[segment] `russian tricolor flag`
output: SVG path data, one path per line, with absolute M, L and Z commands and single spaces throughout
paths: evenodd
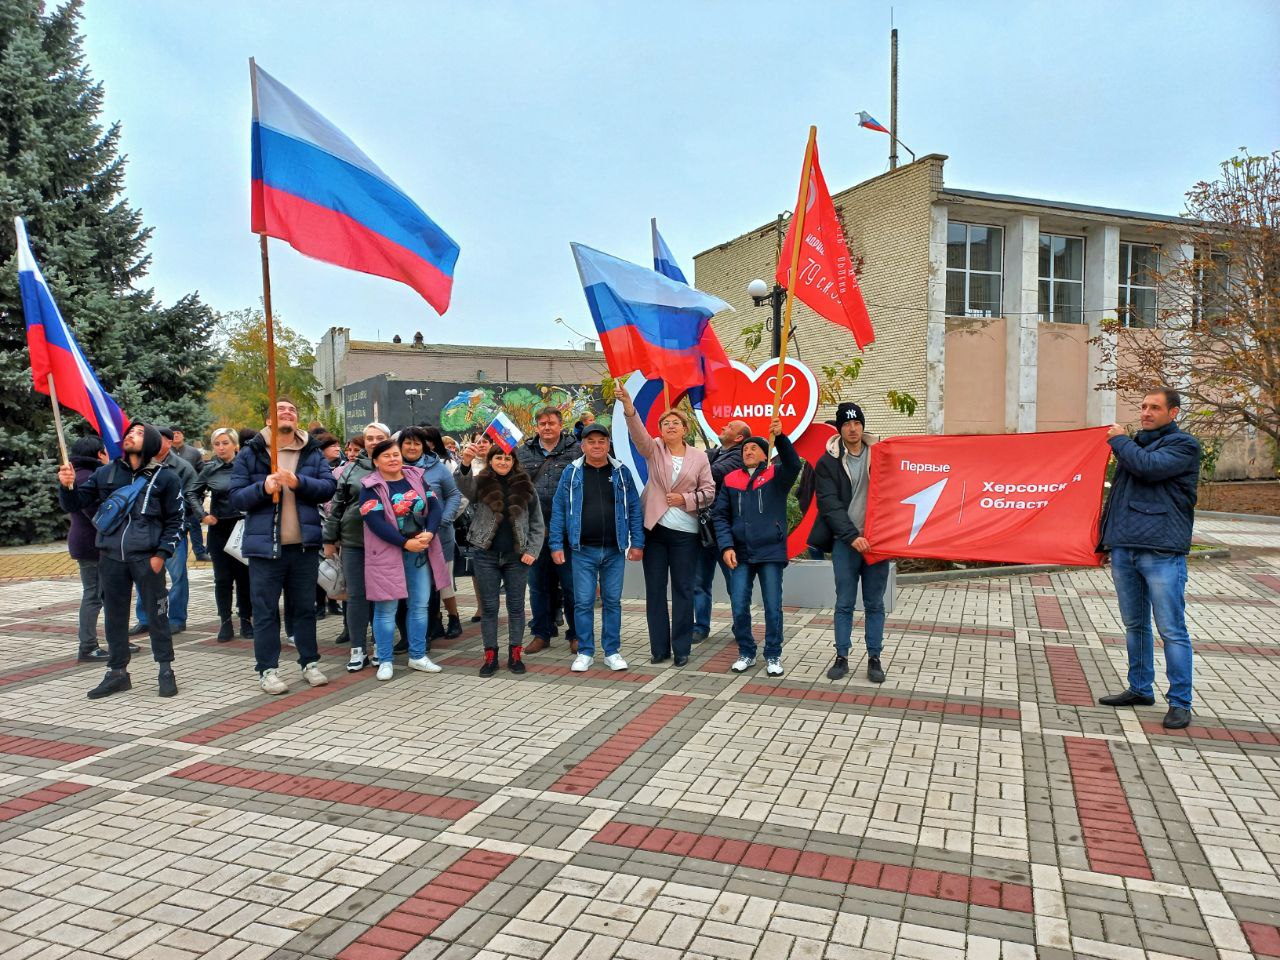
M 72 333 L 65 323 L 31 252 L 24 222 L 19 216 L 14 221 L 17 240 L 17 257 L 19 282 L 35 391 L 50 395 L 50 377 L 53 381 L 59 403 L 79 413 L 95 428 L 112 458 L 122 456 L 121 441 L 130 423 L 111 397 L 102 388 Z
M 656 223 L 656 218 L 651 218 L 651 226 L 654 266 L 654 270 L 669 278 L 682 283 L 687 283 L 687 279 L 678 265 L 672 252 L 659 232 Z
M 303 254 L 343 267 L 400 281 L 416 290 L 442 315 L 448 307 L 459 246 L 341 131 L 251 60 L 253 95 L 252 150 L 252 231 L 284 240 Z
M 859 126 L 887 134 L 891 134 L 891 131 L 872 117 L 865 111 L 860 111 L 858 115 L 859 117 Z
M 638 369 L 649 379 L 662 379 L 673 393 L 704 385 L 715 369 L 728 366 L 728 361 L 709 321 L 714 314 L 730 308 L 724 301 L 659 273 L 573 242 L 572 249 L 588 303 L 612 375 L 625 376 Z
M 511 453 L 523 438 L 523 433 L 503 411 L 499 411 L 486 429 L 485 434 L 489 439 L 507 453 Z

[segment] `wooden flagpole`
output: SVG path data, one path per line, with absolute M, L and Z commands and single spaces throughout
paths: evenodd
M 278 432 L 276 364 L 267 236 L 265 232 L 259 234 L 263 288 L 268 399 L 268 419 L 270 430 L 270 465 L 272 474 L 277 472 L 279 443 Z M 256 66 L 254 58 L 250 56 L 251 88 L 254 119 L 258 115 Z M 278 491 L 272 498 L 278 502 Z
M 788 290 L 781 333 L 773 410 L 777 417 L 782 397 L 786 358 L 791 325 L 796 282 L 801 248 L 804 240 L 805 217 L 812 174 L 812 162 L 816 141 L 816 127 L 811 125 L 804 159 L 798 203 L 794 216 L 793 234 L 794 240 L 788 276 Z M 772 456 L 773 437 L 769 438 L 769 456 Z
M 51 372 L 47 378 L 55 425 L 58 444 L 63 465 L 69 464 L 69 459 L 64 434 L 54 378 Z
M 669 386 L 664 377 L 663 385 L 664 411 L 671 409 L 669 393 Z

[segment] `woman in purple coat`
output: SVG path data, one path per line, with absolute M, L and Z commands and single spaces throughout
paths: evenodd
M 393 651 L 397 602 L 407 599 L 407 620 L 410 669 L 436 673 L 441 670 L 426 653 L 428 603 L 433 583 L 447 583 L 448 573 L 441 544 L 436 537 L 443 516 L 443 507 L 418 467 L 405 466 L 398 444 L 390 439 L 377 443 L 370 452 L 375 470 L 361 482 L 360 510 L 364 523 L 366 597 L 374 604 L 373 631 L 379 665 L 376 679 L 389 680 L 393 675 Z

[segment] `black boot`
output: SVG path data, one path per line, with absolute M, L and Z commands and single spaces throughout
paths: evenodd
M 450 639 L 458 637 L 462 635 L 462 629 L 459 617 L 455 614 L 450 614 L 448 618 L 448 626 L 444 634 L 445 637 Z
M 158 679 L 158 696 L 165 698 L 176 696 L 178 690 L 174 673 L 171 664 L 167 663 L 160 664 Z
M 240 637 L 247 639 L 252 639 L 253 635 L 253 628 L 252 619 L 247 617 L 240 617 Z
M 216 637 L 217 642 L 226 642 L 234 639 L 235 633 L 232 621 L 229 617 L 221 620 L 221 624 L 220 629 Z
M 444 625 L 442 619 L 437 615 L 430 619 L 428 631 L 428 640 L 442 639 L 446 636 Z
M 516 674 L 524 674 L 527 668 L 523 661 L 523 645 L 514 645 L 509 648 L 508 667 L 509 671 Z
M 498 651 L 494 648 L 487 648 L 484 652 L 484 661 L 478 672 L 480 677 L 490 677 L 494 675 L 498 668 Z
M 83 647 L 79 650 L 77 660 L 81 663 L 86 663 L 106 661 L 109 657 L 108 652 L 95 644 L 90 647 Z
M 103 679 L 98 686 L 88 692 L 87 697 L 91 699 L 99 699 L 115 693 L 131 690 L 131 680 L 127 670 L 121 669 L 107 670 Z
M 867 676 L 868 680 L 875 683 L 882 683 L 885 679 L 885 674 L 879 657 L 870 657 L 868 661 Z
M 349 630 L 345 623 L 339 636 L 334 642 L 336 647 L 350 647 L 350 641 Z

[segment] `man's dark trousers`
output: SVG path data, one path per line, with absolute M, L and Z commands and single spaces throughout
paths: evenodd
M 154 661 L 168 664 L 174 660 L 173 644 L 167 615 L 168 593 L 163 565 L 159 574 L 151 569 L 150 557 L 123 561 L 104 554 L 99 559 L 99 584 L 103 600 L 104 630 L 109 654 L 108 665 L 110 669 L 125 669 L 130 661 L 128 631 L 133 586 L 137 587 L 142 606 L 147 615 L 147 623 Z
M 280 556 L 276 559 L 248 557 L 253 610 L 254 644 L 257 672 L 278 668 L 281 649 L 279 605 L 282 592 L 288 599 L 300 667 L 319 660 L 316 632 L 314 595 L 321 553 L 318 548 L 298 545 L 287 545 L 280 548 Z
M 553 578 L 558 578 L 561 588 L 567 640 L 576 639 L 572 566 L 571 554 L 567 550 L 565 564 L 557 565 L 552 561 L 550 547 L 544 544 L 543 548 L 529 571 L 530 635 L 549 640 L 553 635 L 555 624 L 553 619 L 552 588 Z

